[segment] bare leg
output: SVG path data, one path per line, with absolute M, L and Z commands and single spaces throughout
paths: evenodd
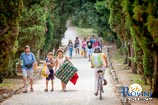
M 61 81 L 62 89 L 64 92 L 66 88 L 66 84 Z
M 31 88 L 30 88 L 33 93 L 33 79 L 31 77 L 30 82 L 30 84 Z
M 64 83 L 62 83 L 64 88 L 64 91 L 66 91 L 66 84 Z
M 54 91 L 54 83 L 52 79 L 51 81 L 52 87 L 51 91 Z
M 80 53 L 80 49 L 78 47 L 78 56 Z
M 75 48 L 75 52 L 77 56 L 77 48 Z
M 23 77 L 24 88 L 26 92 L 27 90 L 27 77 Z
M 90 60 L 90 54 L 89 56 L 89 62 Z
M 48 80 L 46 80 L 46 88 L 48 91 Z
M 63 83 L 61 80 L 61 84 L 62 90 L 64 90 Z

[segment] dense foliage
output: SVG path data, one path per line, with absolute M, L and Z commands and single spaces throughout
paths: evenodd
M 109 24 L 108 24 L 110 13 L 109 9 L 106 7 L 109 5 L 106 5 L 106 1 L 101 0 L 96 2 L 95 0 L 93 2 L 89 0 L 83 0 L 81 4 L 81 7 L 77 9 L 76 10 L 75 14 L 72 17 L 73 24 L 79 26 L 77 27 L 82 27 L 86 28 L 90 27 L 95 29 L 96 30 L 97 30 L 98 35 L 103 37 L 105 39 L 109 41 L 114 41 L 116 38 L 115 34 L 111 29 Z
M 7 68 L 11 68 L 10 65 L 13 65 L 13 59 L 17 49 L 17 39 L 19 31 L 19 16 L 21 15 L 21 11 L 23 6 L 23 4 L 22 0 L 1 0 L 0 3 L 0 82 L 2 82 L 2 79 L 4 75 L 4 71 L 5 72 L 9 69 Z
M 130 30 L 130 33 L 132 37 L 132 39 L 135 39 L 135 41 L 140 47 L 143 53 L 142 60 L 144 75 L 145 77 L 149 78 L 151 83 L 152 83 L 152 77 L 154 77 L 154 87 L 153 96 L 158 96 L 158 75 L 157 71 L 158 69 L 157 65 L 158 49 L 158 41 L 157 43 L 158 37 L 158 31 L 157 33 L 158 27 L 157 28 L 158 20 L 158 9 L 157 11 L 158 6 L 158 2 L 155 0 L 147 0 L 149 1 L 143 0 L 139 1 L 135 0 L 133 1 L 123 0 L 122 3 L 123 11 L 124 9 L 124 14 L 126 14 L 126 16 L 125 20 L 127 24 L 127 26 Z

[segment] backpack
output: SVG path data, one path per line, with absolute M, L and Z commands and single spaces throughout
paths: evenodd
M 75 44 L 79 44 L 79 40 L 75 40 Z
M 91 58 L 91 62 L 94 67 L 97 68 L 102 67 L 103 63 L 103 53 L 93 53 Z

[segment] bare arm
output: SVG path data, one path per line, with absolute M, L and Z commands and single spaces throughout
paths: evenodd
M 91 68 L 94 68 L 94 65 L 92 64 L 92 60 L 89 62 L 91 62 Z M 92 57 L 90 58 L 92 59 Z
M 104 64 L 105 67 L 109 67 L 108 66 L 107 58 L 105 54 L 103 54 Z
M 55 72 L 57 70 L 58 66 L 58 60 L 56 60 L 55 63 Z

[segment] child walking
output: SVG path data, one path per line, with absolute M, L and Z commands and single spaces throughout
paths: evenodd
M 45 62 L 49 70 L 49 74 L 47 78 L 46 76 L 46 87 L 44 91 L 47 92 L 48 92 L 48 83 L 51 79 L 52 89 L 51 87 L 51 92 L 55 91 L 54 90 L 54 86 L 53 82 L 54 78 L 54 72 L 53 68 L 55 67 L 55 60 L 52 52 L 49 52 L 46 59 L 46 62 Z
M 64 56 L 64 53 L 62 49 L 58 49 L 57 52 L 56 64 L 55 69 L 56 70 L 61 66 L 62 66 L 66 58 L 67 61 L 68 59 L 69 61 L 69 58 Z M 65 92 L 66 90 L 66 85 L 62 80 L 61 83 L 62 91 Z

